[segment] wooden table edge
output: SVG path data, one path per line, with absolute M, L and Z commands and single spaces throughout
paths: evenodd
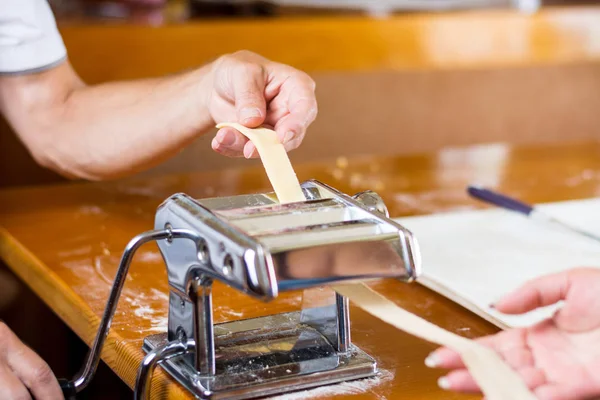
M 68 326 L 89 346 L 94 341 L 100 320 L 80 297 L 38 258 L 26 248 L 4 228 L 0 226 L 0 256 L 14 273 Z M 124 342 L 117 332 L 110 329 L 101 353 L 101 358 L 131 389 L 136 382 L 122 378 L 136 374 L 127 374 L 125 370 L 131 363 L 123 360 L 139 358 L 140 349 Z M 190 395 L 158 368 L 152 379 L 151 398 L 185 398 Z M 20 265 L 27 265 L 27 268 L 19 268 Z M 70 379 L 73 377 L 56 377 Z M 85 319 L 79 318 L 82 313 Z M 82 367 L 85 360 L 81 359 Z

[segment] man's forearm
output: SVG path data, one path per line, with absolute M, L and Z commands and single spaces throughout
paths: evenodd
M 169 77 L 128 82 L 119 82 L 87 87 L 81 83 L 69 65 L 65 64 L 55 69 L 36 76 L 12 77 L 3 79 L 28 79 L 27 84 L 2 84 L 2 106 L 11 123 L 38 162 L 67 176 L 96 180 L 123 176 L 158 164 L 195 139 L 200 131 L 206 130 L 213 122 L 202 100 L 203 86 L 209 67 Z
M 236 121 L 247 127 L 272 126 L 288 152 L 301 143 L 307 129 L 317 115 L 314 81 L 305 73 L 247 51 L 240 51 L 222 56 L 212 63 L 200 69 L 170 77 L 108 84 L 87 87 L 67 63 L 41 73 L 16 76 L 0 76 L 0 109 L 37 161 L 42 165 L 68 176 L 96 180 L 124 176 L 156 165 L 183 148 L 214 123 L 213 119 L 221 121 Z M 257 157 L 255 146 L 236 129 L 225 128 L 218 131 L 211 143 L 212 149 L 222 155 L 233 157 L 240 156 Z

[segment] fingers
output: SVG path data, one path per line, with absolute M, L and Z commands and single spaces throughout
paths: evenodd
M 257 150 L 255 146 L 252 142 L 248 141 L 244 147 L 243 152 L 244 157 L 247 158 L 257 158 L 259 155 Z
M 245 158 L 258 158 L 259 156 L 258 150 L 257 150 L 255 144 L 248 140 L 243 149 L 243 154 Z M 269 123 L 265 123 L 262 127 L 273 130 L 273 126 L 268 124 Z
M 501 312 L 509 314 L 518 314 L 530 311 L 537 308 L 555 304 L 563 299 L 565 302 L 564 306 L 555 313 L 552 320 L 560 329 L 569 332 L 581 332 L 595 329 L 600 326 L 600 319 L 594 312 L 600 304 L 595 284 L 600 281 L 600 270 L 589 268 L 578 268 L 549 275 L 530 281 L 497 303 L 496 308 Z
M 285 143 L 284 146 L 285 150 L 288 152 L 295 149 L 301 145 L 304 135 L 303 137 L 296 138 Z
M 461 369 L 459 370 L 453 371 L 438 380 L 438 385 L 441 389 L 467 393 L 479 393 L 480 391 L 479 387 L 469 372 L 465 369 Z M 528 366 L 517 370 L 518 373 L 528 388 L 532 390 L 546 384 L 546 378 L 543 372 L 537 368 Z
M 0 349 L 2 353 L 0 359 L 0 363 L 4 363 L 5 367 L 11 371 L 29 390 L 37 400 L 56 399 L 63 397 L 59 384 L 53 373 L 47 364 L 34 352 L 17 338 L 5 325 L 0 323 Z
M 425 360 L 426 365 L 431 368 L 438 368 L 451 369 L 466 368 L 459 354 L 453 350 L 446 347 L 441 347 L 432 352 Z M 480 338 L 476 340 L 478 343 L 492 348 L 497 351 L 497 347 L 507 347 L 508 345 L 501 346 L 498 342 L 509 342 L 511 341 L 505 339 L 504 331 L 497 334 Z
M 241 63 L 234 72 L 233 81 L 234 100 L 238 121 L 245 126 L 252 128 L 260 126 L 264 122 L 266 115 L 266 102 L 264 93 L 266 82 L 266 72 L 263 66 L 258 63 Z
M 433 368 L 455 369 L 460 368 L 466 368 L 459 354 L 451 349 L 444 347 L 442 347 L 429 354 L 425 361 L 426 366 Z
M 289 110 L 286 103 L 282 102 L 277 99 L 277 101 L 271 101 L 268 105 L 268 109 L 267 116 L 264 123 L 274 126 L 283 118 L 289 114 Z
M 539 400 L 568 400 L 591 399 L 598 399 L 598 387 L 589 381 L 582 384 L 582 382 L 560 383 L 549 383 L 545 382 L 534 389 L 534 393 Z
M 474 380 L 469 372 L 465 369 L 461 369 L 453 371 L 442 377 L 438 379 L 438 386 L 442 389 L 446 390 L 462 392 L 467 393 L 480 393 L 479 387 Z
M 496 303 L 495 308 L 502 313 L 511 314 L 521 314 L 533 310 L 537 308 L 554 304 L 561 300 L 565 299 L 571 283 L 569 270 L 535 279 L 525 284 Z
M 211 145 L 214 150 L 223 155 L 231 157 L 239 157 L 243 155 L 246 158 L 258 158 L 259 156 L 258 152 L 254 144 L 246 138 L 243 134 L 232 128 L 228 127 L 219 130 L 213 140 Z M 273 129 L 273 127 L 263 123 L 263 127 L 270 129 Z
M 476 340 L 478 343 L 491 348 L 499 354 L 512 368 L 517 369 L 532 365 L 534 360 L 527 344 L 525 329 L 513 329 L 500 332 L 494 335 L 483 337 Z M 425 363 L 428 367 L 435 368 L 455 369 L 466 368 L 458 353 L 445 347 L 443 347 L 434 351 L 426 358 Z
M 235 117 L 238 122 L 250 128 L 271 125 L 276 132 L 280 141 L 288 151 L 298 147 L 304 138 L 307 128 L 315 119 L 317 114 L 317 103 L 315 95 L 315 83 L 308 75 L 289 66 L 271 62 L 255 54 L 248 52 L 239 52 L 232 55 L 221 57 L 215 65 L 215 75 L 214 82 L 216 93 L 212 106 L 214 119 L 232 118 L 231 105 L 235 107 Z M 255 146 L 234 132 L 218 132 L 211 145 L 213 149 L 221 154 L 229 156 L 238 156 L 243 155 L 248 158 L 258 157 Z
M 211 145 L 213 150 L 224 156 L 233 157 L 258 158 L 258 153 L 254 144 L 247 139 L 244 135 L 230 128 L 222 128 L 213 139 Z
M 0 399 L 27 400 L 31 400 L 31 396 L 28 391 L 24 384 L 18 379 L 10 369 L 4 366 L 0 365 Z
M 287 150 L 291 150 L 299 145 L 302 141 L 308 127 L 316 118 L 318 111 L 317 103 L 315 93 L 315 83 L 309 76 L 303 73 L 297 72 L 289 80 L 286 84 L 291 86 L 290 93 L 287 102 L 287 108 L 289 113 L 276 121 L 275 125 L 275 129 L 281 142 L 283 143 Z
M 566 387 L 554 384 L 548 384 L 539 387 L 534 390 L 534 393 L 538 399 L 543 400 L 574 400 L 586 398 L 596 398 L 588 395 L 594 395 L 594 393 L 588 393 L 587 397 L 584 393 L 579 393 L 572 387 Z
M 15 349 L 8 354 L 7 363 L 15 374 L 25 385 L 31 392 L 36 400 L 55 399 L 62 398 L 62 391 L 51 369 L 38 355 L 25 345 L 19 342 Z
M 213 139 L 211 145 L 213 149 L 220 154 L 230 157 L 239 157 L 243 155 L 245 145 L 249 142 L 247 138 L 235 129 L 227 127 L 219 130 Z

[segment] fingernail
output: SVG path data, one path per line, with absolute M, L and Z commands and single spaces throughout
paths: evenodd
M 435 354 L 430 354 L 425 360 L 425 365 L 430 368 L 436 368 L 439 364 L 439 362 Z
M 235 135 L 232 133 L 228 131 L 220 131 L 217 135 L 217 140 L 221 145 L 226 146 L 230 146 L 234 144 L 235 140 Z
M 252 158 L 253 155 L 255 151 L 255 148 L 253 147 L 252 146 L 250 151 L 246 150 L 249 148 L 247 147 L 245 147 L 243 153 L 244 153 L 244 157 L 248 159 Z
M 211 140 L 211 145 L 212 149 L 216 151 L 216 149 L 217 151 L 220 145 L 216 138 L 213 138 L 212 142 Z
M 262 116 L 260 109 L 256 108 L 245 108 L 241 110 L 240 115 L 241 118 L 243 122 L 248 122 L 249 119 L 260 117 Z
M 449 390 L 450 388 L 450 383 L 447 377 L 442 377 L 438 379 L 437 383 L 440 388 L 444 390 Z
M 286 132 L 283 140 L 283 144 L 287 143 L 293 139 L 295 135 L 293 131 L 290 131 Z

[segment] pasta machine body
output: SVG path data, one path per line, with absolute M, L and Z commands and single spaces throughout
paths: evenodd
M 275 314 L 217 324 L 213 323 L 212 283 L 218 281 L 266 303 L 272 302 L 283 292 L 326 287 L 330 285 L 387 278 L 411 282 L 420 274 L 420 255 L 417 243 L 411 232 L 390 219 L 382 199 L 370 190 L 350 197 L 314 179 L 301 184 L 306 201 L 280 205 L 274 193 L 256 194 L 196 200 L 184 194 L 175 194 L 159 205 L 155 219 L 155 229 L 132 238 L 123 254 L 98 332 L 82 370 L 73 380 L 60 382 L 66 397 L 71 398 L 87 386 L 95 371 L 133 255 L 140 246 L 151 241 L 157 241 L 167 269 L 170 290 L 167 332 L 146 337 L 143 344 L 146 355 L 139 368 L 134 393 L 136 399 L 148 397 L 153 370 L 158 365 L 199 399 L 244 399 L 270 396 L 345 381 L 375 376 L 378 372 L 376 360 L 351 342 L 348 299 L 331 291 L 330 303 L 293 312 Z

